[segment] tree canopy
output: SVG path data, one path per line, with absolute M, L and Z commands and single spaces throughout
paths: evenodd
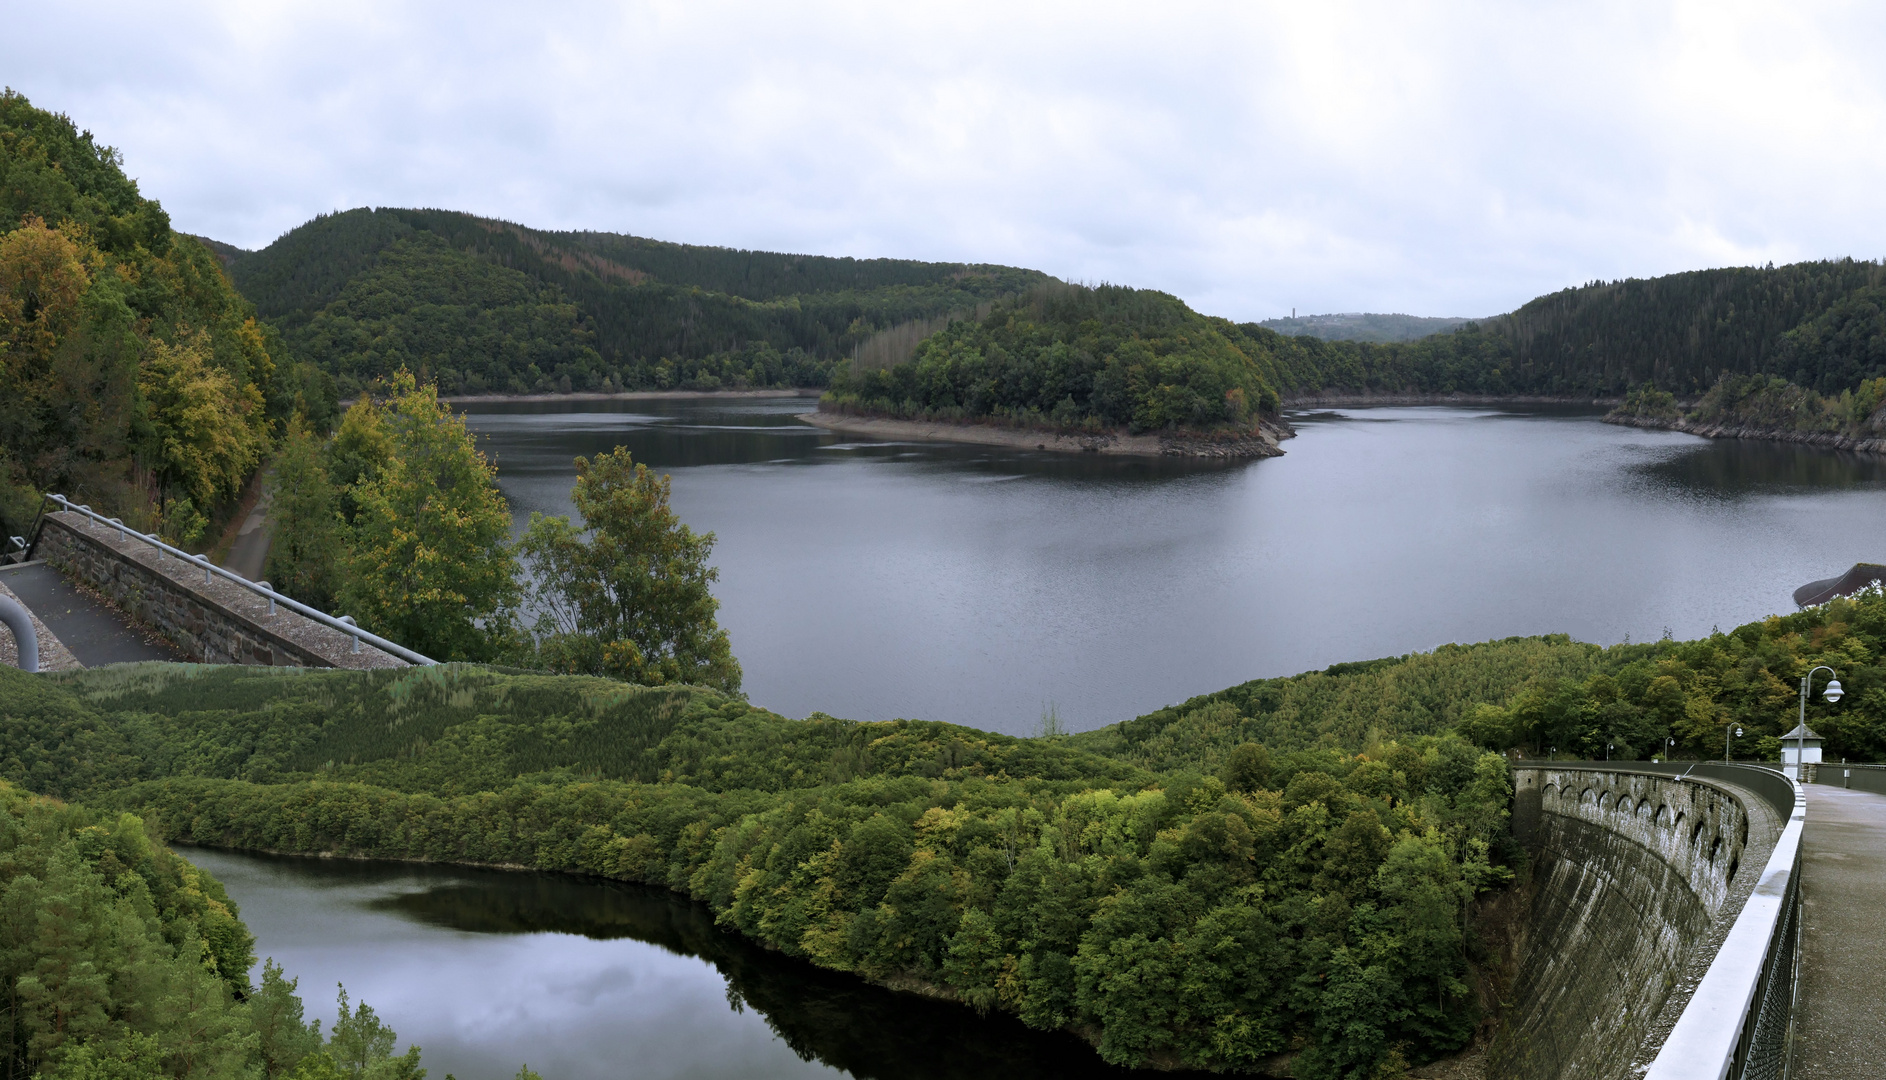
M 839 371 L 825 400 L 828 406 L 910 418 L 995 419 L 1033 425 L 1147 430 L 1249 428 L 1260 414 L 1274 413 L 1279 403 L 1275 373 L 1267 355 L 1248 351 L 1246 339 L 1228 322 L 1202 317 L 1168 294 L 1118 287 L 1045 284 L 1014 299 L 995 303 L 983 317 L 955 320 L 917 346 L 912 360 L 874 369 Z
M 115 150 L 100 145 L 66 118 L 36 108 L 20 93 L 0 93 L 0 516 L 22 530 L 44 491 L 61 491 L 144 528 L 162 525 L 174 501 L 184 519 L 231 498 L 253 470 L 277 423 L 286 419 L 295 394 L 314 378 L 311 370 L 285 361 L 281 344 L 225 279 L 215 256 L 196 240 L 174 233 L 160 204 L 141 195 Z
M 438 659 L 493 660 L 504 653 L 510 640 L 518 589 L 516 563 L 510 540 L 511 513 L 495 482 L 496 466 L 478 450 L 464 420 L 438 399 L 436 388 L 401 370 L 388 384 L 394 396 L 384 409 L 365 396 L 350 412 L 380 415 L 358 418 L 360 428 L 384 428 L 383 459 L 369 463 L 347 491 L 355 508 L 338 594 L 341 602 L 362 626 Z M 317 491 L 320 477 L 309 476 Z
M 167 849 L 146 820 L 130 813 L 103 813 L 30 795 L 0 782 L 0 979 L 0 1067 L 9 1075 L 75 1080 L 103 1077 L 172 1077 L 178 1080 L 326 1080 L 424 1080 L 417 1046 L 395 1055 L 396 1036 L 365 1003 L 351 1007 L 342 989 L 338 1021 L 324 1041 L 318 1021 L 307 1022 L 295 985 L 272 960 L 264 963 L 260 986 L 250 986 L 254 939 L 240 919 L 237 906 L 217 880 Z
M 360 209 L 316 217 L 256 253 L 232 252 L 229 264 L 236 284 L 281 331 L 295 351 L 333 375 L 346 395 L 403 365 L 452 393 L 788 386 L 823 386 L 833 365 L 879 329 L 968 307 L 1046 279 L 1038 272 L 995 266 L 791 255 L 678 244 L 599 232 L 551 232 L 444 210 Z
M 709 590 L 719 573 L 707 564 L 715 537 L 693 533 L 669 508 L 670 478 L 633 461 L 625 447 L 593 459 L 575 458 L 577 481 L 571 495 L 584 523 L 579 530 L 566 518 L 534 514 L 519 548 L 529 564 L 533 602 L 542 613 L 537 627 L 539 659 L 553 670 L 574 674 L 604 674 L 650 686 L 684 681 L 738 693 L 741 673 L 725 632 L 714 622 L 718 604 Z

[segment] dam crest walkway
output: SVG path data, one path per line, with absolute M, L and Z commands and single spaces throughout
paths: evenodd
M 1795 1024 L 1793 1076 L 1805 1080 L 1879 1080 L 1886 1077 L 1886 937 L 1886 795 L 1840 787 L 1832 783 L 1806 783 L 1807 816 L 1803 842 L 1801 959 Z M 1840 770 L 1823 766 L 1823 775 Z

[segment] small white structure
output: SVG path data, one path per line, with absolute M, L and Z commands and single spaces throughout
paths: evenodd
M 1804 725 L 1800 725 L 1782 737 L 1782 764 L 1784 773 L 1798 780 L 1801 764 L 1819 764 L 1822 759 L 1823 738 Z

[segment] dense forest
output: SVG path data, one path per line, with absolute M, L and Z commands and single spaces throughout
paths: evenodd
M 1645 386 L 1681 398 L 1694 398 L 1721 387 L 1716 396 L 1745 397 L 1753 385 L 1786 387 L 1813 431 L 1841 397 L 1886 374 L 1886 265 L 1845 259 L 1777 266 L 1703 270 L 1654 278 L 1592 283 L 1535 299 L 1515 311 L 1411 342 L 1382 344 L 1282 336 L 1255 322 L 1241 327 L 1256 347 L 1272 356 L 1286 394 L 1357 392 L 1618 397 Z M 1767 406 L 1777 428 L 1797 430 L 1799 421 Z
M 896 325 L 971 307 L 1046 280 L 1036 272 L 996 266 L 790 255 L 668 243 L 609 233 L 545 231 L 443 210 L 361 209 L 317 217 L 255 253 L 224 252 L 236 285 L 281 332 L 294 352 L 334 376 L 344 397 L 403 366 L 453 393 L 824 386 L 834 365 L 871 335 Z
M 706 902 L 721 924 L 789 955 L 895 987 L 924 988 L 1043 1027 L 1084 1030 L 1110 1061 L 1242 1069 L 1291 1051 L 1299 1077 L 1362 1077 L 1395 1060 L 1419 1060 L 1464 1045 L 1484 1013 L 1470 981 L 1481 947 L 1468 927 L 1471 897 L 1507 877 L 1506 764 L 1452 736 L 1381 746 L 1366 758 L 1331 750 L 1271 755 L 1249 746 L 1226 769 L 1155 772 L 1053 739 L 1018 739 L 939 723 L 788 720 L 714 691 L 454 667 L 371 673 L 136 664 L 46 679 L 0 670 L 0 771 L 36 789 L 95 801 L 163 822 L 178 839 L 243 848 L 521 865 L 666 885 Z
M 529 866 L 667 886 L 704 902 L 724 927 L 821 966 L 1086 1033 L 1109 1061 L 1249 1070 L 1287 1053 L 1298 1077 L 1369 1077 L 1464 1046 L 1484 1018 L 1493 956 L 1475 928 L 1473 900 L 1524 864 L 1504 823 L 1510 792 L 1499 748 L 1564 757 L 1719 756 L 1726 727 L 1743 726 L 1735 756 L 1773 760 L 1804 669 L 1830 663 L 1849 690 L 1837 706 L 1816 699 L 1808 717 L 1836 755 L 1878 760 L 1886 746 L 1886 598 L 1878 590 L 1702 638 L 1600 647 L 1557 637 L 1508 639 L 1246 683 L 1092 733 L 1024 739 L 924 721 L 789 720 L 716 690 L 460 666 L 379 672 L 299 671 L 147 663 L 39 678 L 0 668 L 0 778 L 20 788 L 161 821 L 177 839 L 242 848 Z
M 1848 694 L 1840 704 L 1810 703 L 1809 724 L 1827 738 L 1828 754 L 1860 761 L 1886 761 L 1886 597 L 1876 590 L 1692 640 L 1601 646 L 1575 642 L 1562 635 L 1444 646 L 1430 653 L 1336 665 L 1324 671 L 1247 683 L 1069 739 L 1072 744 L 1156 770 L 1175 766 L 1216 767 L 1233 746 L 1250 740 L 1275 748 L 1350 746 L 1452 731 L 1489 748 L 1598 759 L 1645 759 L 1664 751 L 1668 739 L 1682 758 L 1721 758 L 1726 729 L 1739 726 L 1746 734 L 1730 746 L 1737 759 L 1779 761 L 1779 736 L 1793 726 L 1799 674 L 1820 663 L 1836 668 Z
M 1260 415 L 1274 415 L 1279 403 L 1277 373 L 1267 353 L 1248 351 L 1246 340 L 1230 323 L 1200 316 L 1170 294 L 1112 286 L 1089 287 L 1048 282 L 994 305 L 981 317 L 955 320 L 917 345 L 912 360 L 880 368 L 841 368 L 835 373 L 822 407 L 907 418 L 1002 421 L 1067 428 L 1128 428 L 1134 431 L 1248 429 Z
M 143 197 L 113 149 L 99 145 L 64 116 L 47 113 L 10 90 L 0 94 L 0 513 L 8 533 L 25 533 L 44 491 L 59 491 L 186 544 L 196 541 L 217 509 L 231 502 L 265 454 L 275 429 L 305 391 L 320 398 L 318 372 L 289 360 L 278 338 L 226 281 L 215 256 L 196 240 L 175 233 L 160 203 Z
M 365 1002 L 352 1006 L 342 990 L 337 1021 L 324 1040 L 319 1021 L 307 1022 L 296 984 L 271 962 L 264 964 L 260 986 L 250 985 L 254 941 L 220 883 L 166 848 L 145 820 L 129 812 L 104 813 L 28 794 L 0 782 L 0 997 L 0 1068 L 8 1079 L 91 1080 L 168 1077 L 184 1080 L 343 1080 L 423 1080 L 419 1047 L 394 1055 L 396 1036 Z

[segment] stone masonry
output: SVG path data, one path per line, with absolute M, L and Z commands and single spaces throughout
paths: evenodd
M 121 540 L 117 527 L 100 525 L 73 512 L 47 513 L 33 553 L 70 578 L 101 593 L 127 615 L 160 633 L 193 660 L 210 663 L 367 669 L 408 666 L 406 661 L 363 643 L 356 653 L 351 636 L 279 606 L 271 616 L 267 599 L 219 576 L 206 581 L 203 567 L 166 554 L 139 539 L 129 529 Z
M 1601 1080 L 1638 1074 L 1649 1053 L 1653 1056 L 1761 872 L 1783 824 L 1765 802 L 1735 785 L 1709 780 L 1571 767 L 1523 766 L 1515 769 L 1514 833 L 1533 854 L 1533 894 L 1509 1016 L 1488 1054 L 1488 1074 L 1524 1080 L 1587 1078 Z

